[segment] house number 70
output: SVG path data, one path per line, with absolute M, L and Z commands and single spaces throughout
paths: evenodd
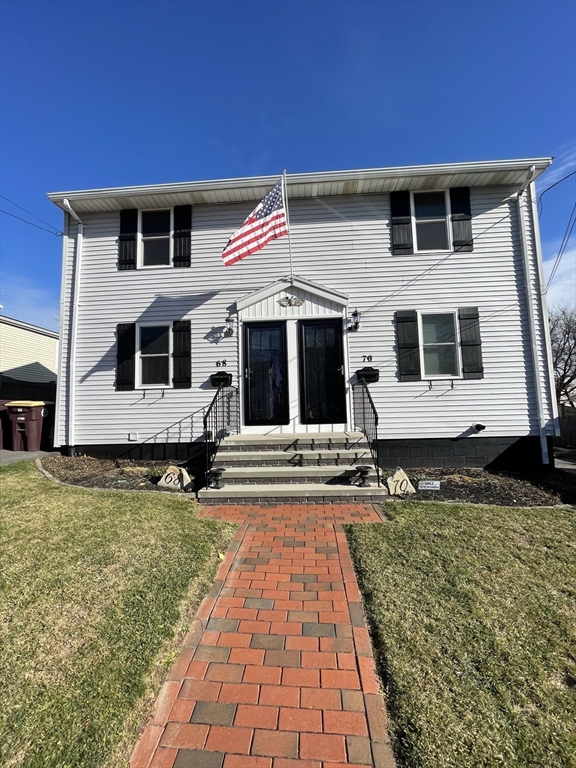
M 363 355 L 363 362 L 372 362 L 373 358 L 372 359 L 372 355 Z

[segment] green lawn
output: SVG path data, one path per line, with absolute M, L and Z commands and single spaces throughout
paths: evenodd
M 189 617 L 213 578 L 220 556 L 233 534 L 233 527 L 195 517 L 198 507 L 188 499 L 161 494 L 100 492 L 61 487 L 43 478 L 31 462 L 0 468 L 1 517 L 0 608 L 1 631 L 0 666 L 0 766 L 35 768 L 83 768 L 124 765 L 139 726 L 150 710 L 164 671 L 175 657 L 178 639 Z
M 381 675 L 387 693 L 394 747 L 401 766 L 412 768 L 561 768 L 576 767 L 576 514 L 574 508 L 532 509 L 413 503 L 387 504 L 388 523 L 347 526 L 347 533 L 370 620 Z

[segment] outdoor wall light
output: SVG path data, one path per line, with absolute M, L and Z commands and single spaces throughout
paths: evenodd
M 359 330 L 361 319 L 361 314 L 356 308 L 351 316 L 352 323 L 349 326 L 349 330 L 355 332 Z
M 234 319 L 229 313 L 224 322 L 225 330 L 224 332 L 226 336 L 234 336 Z
M 304 301 L 302 298 L 294 296 L 287 296 L 279 300 L 280 305 L 284 307 L 291 307 L 295 306 L 298 307 L 302 305 Z

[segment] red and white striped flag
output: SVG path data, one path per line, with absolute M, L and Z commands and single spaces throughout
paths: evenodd
M 222 254 L 223 261 L 225 266 L 230 266 L 251 254 L 263 248 L 272 240 L 288 234 L 287 220 L 283 190 L 282 178 L 262 200 L 244 222 L 241 228 L 232 235 Z

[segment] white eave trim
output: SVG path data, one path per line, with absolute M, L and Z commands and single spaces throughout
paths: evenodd
M 294 289 L 308 292 L 308 293 L 325 299 L 343 306 L 348 306 L 348 295 L 335 290 L 327 288 L 318 284 L 295 275 L 291 281 L 289 277 L 283 278 L 251 293 L 236 302 L 237 311 L 241 311 L 280 292 L 289 292 Z
M 36 333 L 57 340 L 59 336 L 58 332 L 57 332 L 14 319 L 6 316 L 0 315 L 0 322 L 24 330 Z
M 472 174 L 485 175 L 510 172 L 528 172 L 531 166 L 536 166 L 535 178 L 545 171 L 552 162 L 552 157 L 426 165 L 307 173 L 299 174 L 287 174 L 287 187 L 303 185 L 311 190 L 309 196 L 316 196 L 314 189 L 315 185 L 322 184 L 368 181 L 376 179 L 409 179 L 418 177 L 466 175 Z M 214 192 L 221 190 L 247 190 L 271 186 L 278 180 L 279 174 L 272 176 L 265 176 L 139 186 L 95 189 L 48 193 L 48 198 L 62 209 L 64 199 L 86 201 L 110 198 L 133 197 L 154 195 Z M 350 190 L 345 187 L 340 194 L 351 194 Z

